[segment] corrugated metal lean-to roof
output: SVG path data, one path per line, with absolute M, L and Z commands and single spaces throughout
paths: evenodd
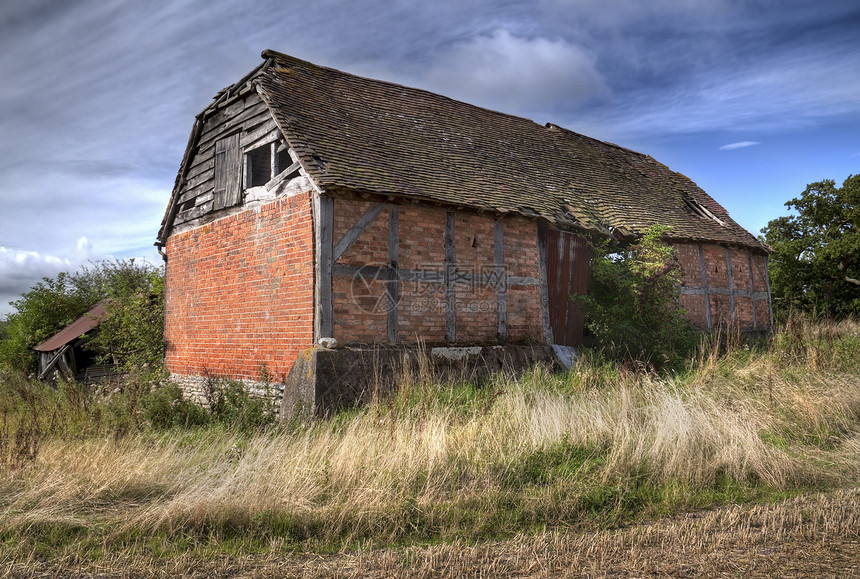
M 99 302 L 83 315 L 76 320 L 42 343 L 34 347 L 35 350 L 42 352 L 49 352 L 54 351 L 75 340 L 87 332 L 95 328 L 107 317 L 106 300 Z

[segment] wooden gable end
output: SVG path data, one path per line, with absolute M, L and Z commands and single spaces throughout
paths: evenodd
M 244 156 L 246 152 L 262 144 L 276 141 L 282 137 L 268 108 L 255 90 L 248 90 L 229 103 L 206 115 L 202 120 L 200 131 L 189 158 L 186 172 L 178 193 L 176 216 L 170 227 L 193 226 L 203 222 L 217 212 L 241 205 L 244 199 Z

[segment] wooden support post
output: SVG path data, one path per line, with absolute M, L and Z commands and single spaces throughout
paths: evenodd
M 556 322 L 555 330 L 560 328 L 561 335 L 557 335 L 553 331 L 553 343 L 560 345 L 565 344 L 565 333 L 568 323 L 568 308 L 570 303 L 568 281 L 570 265 L 568 246 L 568 235 L 560 231 L 558 235 L 557 248 L 556 281 L 554 295 L 561 297 L 562 301 L 559 308 L 553 307 L 550 314 L 560 317 L 561 323 Z
M 332 197 L 318 196 L 318 224 L 316 244 L 317 254 L 317 322 L 317 342 L 320 338 L 333 337 L 332 275 L 333 260 L 332 249 L 334 203 Z
M 270 164 L 270 177 L 269 182 L 273 178 L 278 175 L 277 156 L 277 141 L 273 141 L 270 145 L 270 158 L 269 156 Z
M 445 287 L 447 311 L 446 326 L 446 341 L 449 343 L 456 343 L 456 293 L 455 289 L 456 277 L 456 261 L 454 235 L 454 225 L 455 221 L 453 212 L 449 211 L 446 214 L 446 222 L 444 238 L 445 264 Z
M 753 268 L 752 255 L 751 251 L 747 251 L 749 272 L 750 294 L 752 312 L 753 328 L 758 328 L 755 296 L 754 273 Z
M 543 234 L 543 227 L 539 224 L 537 234 L 537 239 L 540 281 L 540 296 L 544 341 L 549 344 L 553 344 L 553 337 L 549 313 L 549 304 L 548 283 L 546 257 L 546 248 L 545 237 Z
M 506 306 L 507 300 L 506 292 L 507 286 L 507 272 L 505 267 L 503 225 L 500 219 L 495 221 L 494 242 L 494 258 L 496 271 L 498 322 L 498 339 L 503 342 L 507 340 Z
M 398 246 L 399 242 L 398 219 L 398 206 L 391 203 L 388 207 L 389 214 L 388 243 L 388 261 L 386 289 L 388 295 L 387 326 L 388 340 L 390 344 L 395 344 L 397 340 L 398 328 L 398 303 L 399 291 L 398 268 Z
M 707 271 L 702 244 L 698 244 L 701 273 L 701 277 L 705 307 L 706 320 L 708 330 L 713 328 L 711 317 L 710 304 L 710 294 L 707 279 Z
M 47 376 L 50 371 L 70 348 L 71 348 L 71 344 L 64 344 L 57 352 L 45 366 L 38 376 L 38 380 L 42 380 Z
M 731 255 L 731 251 L 729 248 L 725 248 L 725 256 L 729 288 L 729 297 L 730 319 L 731 323 L 735 321 L 735 294 L 733 281 L 733 277 Z
M 770 290 L 768 267 L 768 258 L 766 255 L 764 258 L 764 276 L 768 299 L 770 324 L 770 327 L 773 328 L 774 324 L 772 301 L 771 288 Z

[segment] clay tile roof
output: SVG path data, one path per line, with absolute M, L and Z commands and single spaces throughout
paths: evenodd
M 669 238 L 738 244 L 765 252 L 755 237 L 732 220 L 726 210 L 689 179 L 645 155 L 550 124 L 542 125 L 530 120 L 474 106 L 430 92 L 348 74 L 271 51 L 262 52 L 266 62 L 255 75 L 260 92 L 289 143 L 312 178 L 326 192 L 355 191 L 423 199 L 458 206 L 544 217 L 558 225 L 623 236 L 636 235 L 655 222 L 671 227 Z
M 106 301 L 104 300 L 99 302 L 92 308 L 82 316 L 64 328 L 44 342 L 34 347 L 36 351 L 49 352 L 54 351 L 75 340 L 82 335 L 98 326 L 107 316 Z

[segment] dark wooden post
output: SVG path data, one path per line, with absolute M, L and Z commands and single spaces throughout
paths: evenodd
M 729 289 L 729 297 L 730 319 L 733 323 L 735 320 L 735 293 L 733 281 L 733 277 L 731 256 L 731 252 L 729 248 L 725 248 L 725 256 Z
M 505 268 L 503 227 L 501 220 L 495 221 L 494 242 L 494 257 L 496 273 L 498 321 L 498 339 L 503 342 L 507 339 L 506 308 L 507 272 Z
M 398 295 L 399 291 L 398 268 L 398 247 L 399 241 L 398 218 L 398 206 L 391 203 L 388 207 L 389 214 L 388 241 L 388 262 L 386 288 L 388 296 L 387 324 L 388 342 L 394 345 L 397 341 L 398 327 Z
M 333 198 L 319 195 L 318 200 L 318 226 L 316 242 L 317 266 L 317 302 L 316 339 L 333 336 L 332 276 L 333 257 L 332 252 L 333 221 L 334 205 Z
M 449 343 L 455 343 L 456 339 L 456 293 L 455 289 L 456 275 L 456 261 L 454 235 L 454 224 L 455 220 L 453 212 L 449 211 L 446 214 L 446 222 L 444 238 L 445 262 L 445 268 L 444 277 L 447 309 L 446 330 L 446 341 Z
M 701 278 L 703 294 L 705 305 L 705 311 L 708 330 L 713 328 L 712 324 L 710 306 L 710 296 L 707 278 L 707 270 L 704 255 L 703 248 L 700 243 L 698 246 L 701 272 Z
M 553 337 L 549 313 L 549 302 L 548 283 L 546 253 L 546 244 L 543 225 L 539 224 L 537 230 L 537 241 L 540 281 L 540 296 L 543 331 L 543 336 L 546 343 L 553 344 Z

